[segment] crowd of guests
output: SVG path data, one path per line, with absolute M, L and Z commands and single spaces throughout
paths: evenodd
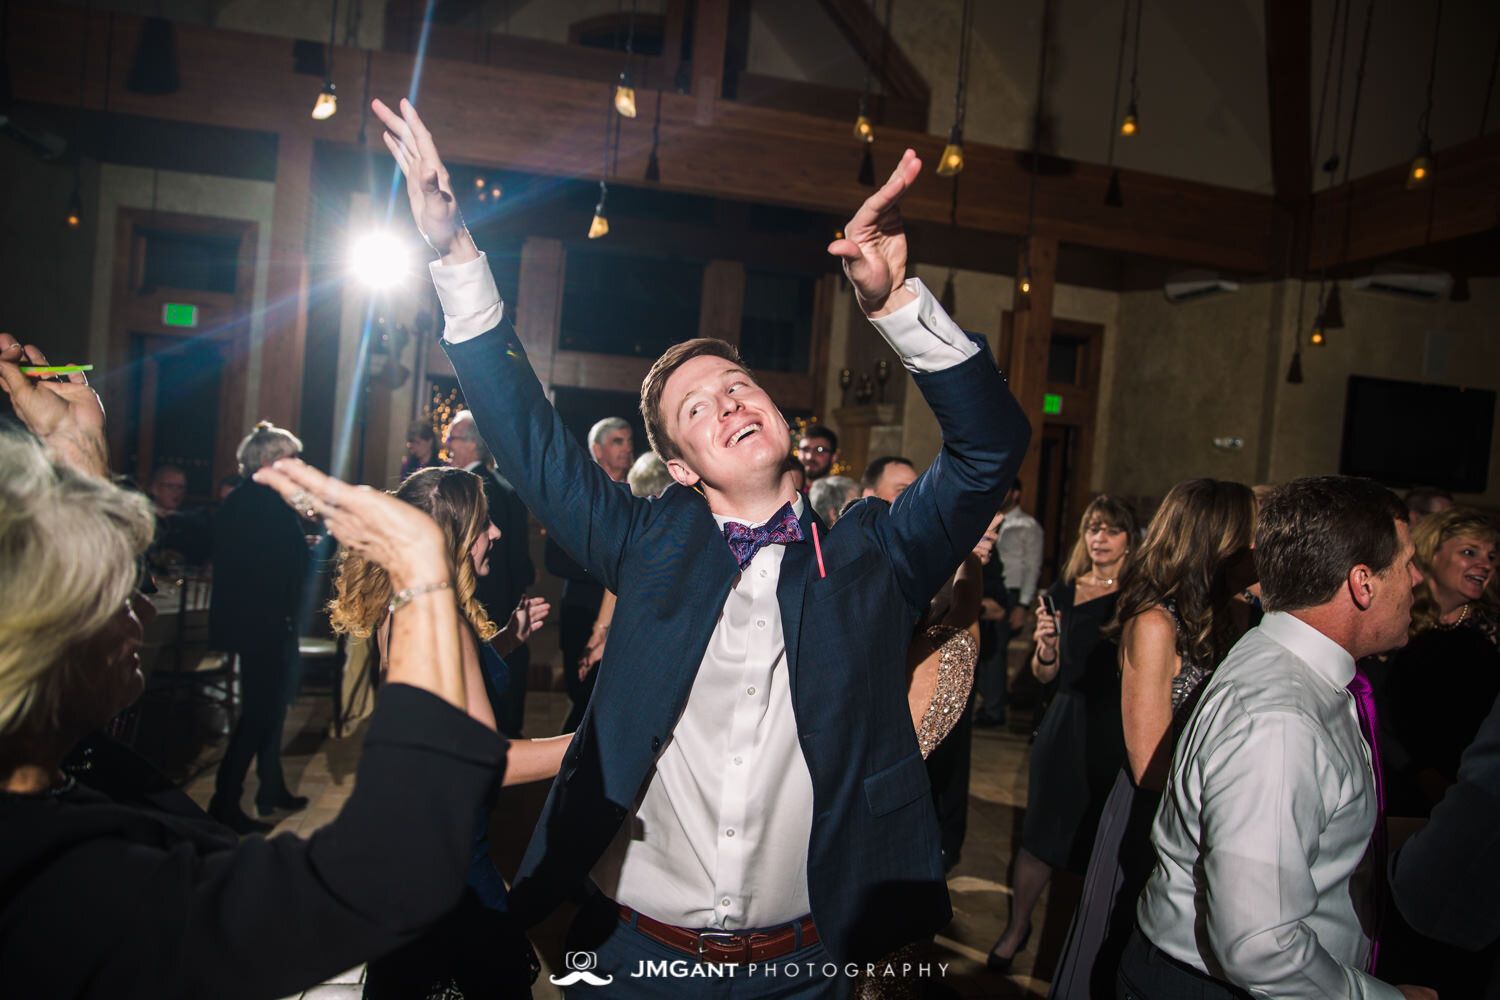
M 413 426 L 400 486 L 391 493 L 344 484 L 305 465 L 290 430 L 259 424 L 239 446 L 239 476 L 211 520 L 214 642 L 239 655 L 244 698 L 206 813 L 99 729 L 137 697 L 151 554 L 202 555 L 163 527 L 182 512 L 182 470 L 157 469 L 146 497 L 109 482 L 102 408 L 80 373 L 44 382 L 21 373 L 44 356 L 0 334 L 0 381 L 26 430 L 0 428 L 0 830 L 0 970 L 18 995 L 282 997 L 365 961 L 369 997 L 527 996 L 539 968 L 524 929 L 565 901 L 578 902 L 567 985 L 611 976 L 625 995 L 681 995 L 683 983 L 630 974 L 648 961 L 836 969 L 815 982 L 762 975 L 689 986 L 711 996 L 921 996 L 912 961 L 952 916 L 945 883 L 963 845 L 972 726 L 1005 723 L 1011 640 L 1032 624 L 1024 670 L 1051 693 L 1037 725 L 1008 921 L 987 962 L 1003 974 L 1027 945 L 1038 899 L 1058 868 L 1085 875 L 1051 993 L 1065 997 L 1409 997 L 1496 995 L 1500 875 L 1500 621 L 1495 608 L 1496 521 L 1429 489 L 1401 501 L 1370 480 L 1315 476 L 1264 489 L 1200 478 L 1173 486 L 1144 527 L 1130 504 L 1106 493 L 1089 500 L 1056 580 L 1041 591 L 1043 528 L 1020 508 L 1019 468 L 1030 430 L 984 347 L 958 328 L 906 268 L 898 205 L 920 166 L 910 151 L 834 242 L 859 306 L 906 365 L 944 430 L 943 450 L 926 470 L 897 455 L 871 460 L 858 481 L 842 476 L 837 435 L 815 424 L 797 439 L 729 344 L 703 338 L 672 347 L 647 374 L 640 402 L 650 451 L 637 460 L 628 421 L 609 417 L 576 442 L 546 398 L 451 196 L 441 159 L 414 108 L 374 103 L 435 262 L 448 351 L 470 405 L 449 423 L 442 465 L 431 426 Z M 373 643 L 381 689 L 352 794 L 336 819 L 308 838 L 274 837 L 243 811 L 243 781 L 256 760 L 260 815 L 306 806 L 281 775 L 280 746 L 306 604 L 310 532 L 342 545 L 328 613 L 335 630 Z M 529 516 L 548 527 L 547 569 L 566 580 L 558 632 L 571 709 L 560 737 L 520 739 L 526 639 L 547 614 L 526 550 Z M 509 884 L 492 861 L 488 833 L 499 784 L 554 781 L 522 866 Z

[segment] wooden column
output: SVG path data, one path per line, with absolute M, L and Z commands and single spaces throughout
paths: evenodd
M 563 300 L 566 253 L 561 240 L 528 236 L 522 246 L 518 286 L 518 298 L 512 318 L 518 334 L 545 391 L 551 392 Z
M 743 263 L 737 261 L 715 260 L 707 264 L 704 270 L 700 303 L 700 322 L 698 336 L 714 337 L 738 346 L 742 324 L 745 282 L 745 269 Z
M 714 106 L 722 92 L 729 19 L 729 0 L 697 0 L 696 16 L 693 28 L 693 46 L 692 55 L 693 93 L 697 100 L 696 123 L 700 125 L 711 125 L 714 118 Z
M 270 261 L 266 294 L 265 326 L 261 349 L 261 371 L 258 397 L 259 417 L 295 431 L 300 413 L 307 321 L 308 293 L 307 242 L 309 225 L 313 143 L 309 133 L 289 130 L 279 133 L 270 246 Z
M 1043 407 L 1052 321 L 1058 244 L 1055 238 L 1033 236 L 1023 248 L 1018 261 L 1018 275 L 1013 302 L 1013 320 L 1008 374 L 1011 388 L 1032 426 L 1032 442 L 1019 472 L 1023 482 L 1022 507 L 1035 511 L 1038 483 Z M 1022 294 L 1020 276 L 1029 272 L 1030 294 Z

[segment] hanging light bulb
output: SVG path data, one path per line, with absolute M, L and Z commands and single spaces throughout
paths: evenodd
M 1123 201 L 1118 169 L 1114 169 L 1111 173 L 1105 197 L 1105 206 L 1118 208 L 1123 206 Z
M 82 207 L 79 193 L 76 184 L 68 199 L 67 213 L 65 217 L 66 225 L 70 228 L 76 229 L 80 227 L 82 222 Z
M 1029 260 L 1023 257 L 1020 273 L 1017 279 L 1017 286 L 1021 295 L 1025 296 L 1029 296 L 1031 288 Z M 1027 251 L 1027 257 L 1029 257 L 1029 245 Z
M 1406 184 L 1408 190 L 1414 189 L 1429 181 L 1431 174 L 1431 159 L 1432 151 L 1430 138 L 1424 135 L 1420 141 L 1414 157 L 1409 168 Z
M 474 180 L 474 188 L 482 190 L 486 185 L 486 181 L 484 177 L 480 176 L 476 176 Z
M 939 300 L 944 310 L 951 317 L 956 310 L 955 270 L 950 268 L 947 275 Z
M 857 117 L 853 130 L 853 135 L 856 141 L 868 144 L 874 141 L 873 127 L 868 114 L 867 99 L 862 95 L 860 99 Z
M 1309 339 L 1309 343 L 1314 346 L 1325 346 L 1326 340 L 1324 333 L 1323 321 L 1320 315 L 1315 322 Z
M 500 185 L 497 184 L 491 188 L 489 193 L 492 199 L 497 201 L 502 197 L 503 191 Z
M 596 239 L 604 236 L 610 231 L 606 213 L 607 186 L 602 180 L 600 186 L 600 196 L 595 208 L 593 217 L 587 234 L 589 239 Z
M 1120 134 L 1124 136 L 1132 136 L 1136 134 L 1138 130 L 1138 115 L 1136 102 L 1133 99 L 1128 105 L 1125 116 L 1120 127 Z
M 964 155 L 962 141 L 962 126 L 954 125 L 950 130 L 945 147 L 939 161 L 936 172 L 940 176 L 955 176 L 964 169 Z
M 1321 327 L 1325 330 L 1336 330 L 1344 328 L 1339 287 L 1337 282 L 1333 282 L 1328 296 L 1321 312 Z
M 631 71 L 628 65 L 621 72 L 614 94 L 614 106 L 617 112 L 623 117 L 633 119 L 637 116 L 635 90 Z
M 1301 356 L 1300 347 L 1294 350 L 1286 378 L 1286 381 L 1291 384 L 1300 384 L 1304 381 Z
M 311 113 L 313 119 L 321 121 L 332 117 L 337 112 L 337 104 L 336 89 L 331 79 L 325 79 L 325 83 L 317 98 Z

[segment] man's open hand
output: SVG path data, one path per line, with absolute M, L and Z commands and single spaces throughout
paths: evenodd
M 907 243 L 899 210 L 900 200 L 921 171 L 921 163 L 912 149 L 907 150 L 885 185 L 867 199 L 846 226 L 843 238 L 830 243 L 828 252 L 840 258 L 862 310 L 872 318 L 879 318 L 913 301 L 914 295 L 905 289 L 907 254 Z
M 384 140 L 405 177 L 413 218 L 424 238 L 446 263 L 458 264 L 477 258 L 478 253 L 466 229 L 449 178 L 431 136 L 411 103 L 402 98 L 399 115 L 378 99 L 372 101 L 372 109 L 385 127 Z

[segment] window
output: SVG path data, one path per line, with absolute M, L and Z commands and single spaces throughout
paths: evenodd
M 804 373 L 809 371 L 816 278 L 811 276 L 746 270 L 740 350 L 746 364 L 754 370 L 762 370 Z
M 1072 385 L 1081 384 L 1082 363 L 1088 343 L 1087 339 L 1058 335 L 1050 337 L 1047 367 L 1047 381 Z
M 240 245 L 240 236 L 208 235 L 147 229 L 137 230 L 144 239 L 144 260 L 143 291 L 162 288 L 202 291 L 235 294 Z
M 697 260 L 612 253 L 573 244 L 567 252 L 559 349 L 650 358 L 658 357 L 668 346 L 697 336 L 704 262 Z

